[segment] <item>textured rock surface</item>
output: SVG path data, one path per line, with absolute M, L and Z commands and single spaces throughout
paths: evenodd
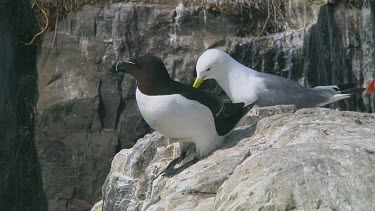
M 112 75 L 107 73 L 113 62 L 120 59 L 124 60 L 145 54 L 153 54 L 163 58 L 172 77 L 190 85 L 194 79 L 194 68 L 196 60 L 205 49 L 211 46 L 221 47 L 241 62 L 260 71 L 272 73 L 288 77 L 308 86 L 353 82 L 366 86 L 373 76 L 374 53 L 374 3 L 369 3 L 363 8 L 346 8 L 344 4 L 336 4 L 324 5 L 324 1 L 287 1 L 280 6 L 284 18 L 280 32 L 254 39 L 257 33 L 250 33 L 250 37 L 239 37 L 239 32 L 244 25 L 242 18 L 207 11 L 198 4 L 182 6 L 173 1 L 167 1 L 148 1 L 144 4 L 137 1 L 114 3 L 101 8 L 87 5 L 74 14 L 69 15 L 59 22 L 57 32 L 46 33 L 43 38 L 38 59 L 39 89 L 38 115 L 36 133 L 36 141 L 43 174 L 44 187 L 51 209 L 87 209 L 100 198 L 100 187 L 108 171 L 111 159 L 119 149 L 132 147 L 136 141 L 150 130 L 141 117 L 135 103 L 134 96 L 135 81 L 128 75 Z M 334 106 L 346 109 L 373 112 L 374 96 L 358 96 Z M 219 94 L 221 89 L 216 89 L 215 83 L 209 82 L 203 86 Z M 262 23 L 257 21 L 256 29 L 261 29 Z
M 168 178 L 159 175 L 171 159 L 176 156 L 177 144 L 169 145 L 167 139 L 155 132 L 138 141 L 132 149 L 125 149 L 118 153 L 112 163 L 111 171 L 103 188 L 103 210 L 266 210 L 374 210 L 375 170 L 373 163 L 375 159 L 375 115 L 352 112 L 343 112 L 327 109 L 304 109 L 293 112 L 293 108 L 277 106 L 268 108 L 255 109 L 255 113 L 262 114 L 280 113 L 261 119 L 256 125 L 243 125 L 227 136 L 226 145 L 174 177 Z
M 95 204 L 92 208 L 91 211 L 102 211 L 103 209 L 103 201 L 102 200 L 96 203 Z
M 36 142 L 42 170 L 44 190 L 49 200 L 49 210 L 88 210 L 100 197 L 100 188 L 109 169 L 110 161 L 115 154 L 119 143 L 113 124 L 105 129 L 101 120 L 100 105 L 100 95 L 99 90 L 101 85 L 97 65 L 97 49 L 95 34 L 95 17 L 100 9 L 93 7 L 85 7 L 82 11 L 77 13 L 74 17 L 68 17 L 66 21 L 61 22 L 59 31 L 54 39 L 54 33 L 47 34 L 44 38 L 38 61 L 39 85 L 39 93 Z
M 374 180 L 374 168 L 372 164 L 375 158 L 374 154 L 375 146 L 374 115 L 346 112 L 341 112 L 324 109 L 302 109 L 293 114 L 277 115 L 261 120 L 257 126 L 257 132 L 251 137 L 240 142 L 241 146 L 250 148 L 252 156 L 235 169 L 233 174 L 220 188 L 215 203 L 215 210 L 240 209 L 250 207 L 254 210 L 286 210 L 290 209 L 319 210 L 371 210 L 375 208 L 373 203 L 375 187 Z

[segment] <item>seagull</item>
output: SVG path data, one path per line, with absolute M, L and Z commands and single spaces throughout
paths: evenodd
M 195 144 L 197 153 L 194 162 L 207 155 L 221 145 L 224 140 L 224 135 L 231 131 L 243 116 L 255 105 L 251 104 L 245 107 L 243 102 L 235 103 L 224 103 L 217 98 L 203 91 L 173 80 L 169 75 L 167 70 L 161 59 L 155 56 L 146 55 L 130 61 L 120 61 L 114 64 L 110 71 L 115 72 L 124 72 L 133 76 L 137 81 L 136 98 L 137 104 L 141 114 L 150 127 L 164 135 L 170 138 L 179 140 L 181 155 L 169 164 L 166 170 L 167 176 L 176 174 L 169 170 L 171 166 L 184 159 L 188 151 L 188 145 Z
M 323 106 L 336 101 L 347 98 L 354 94 L 363 92 L 365 88 L 354 88 L 355 84 L 351 84 L 324 86 L 319 86 L 312 88 L 306 88 L 291 80 L 275 75 L 258 72 L 239 63 L 229 55 L 223 51 L 218 49 L 209 49 L 200 56 L 197 62 L 196 68 L 197 78 L 192 86 L 198 88 L 203 81 L 207 79 L 215 79 L 233 102 L 243 102 L 247 105 L 256 102 L 256 105 L 260 107 L 278 105 L 295 105 L 298 109 L 312 107 Z

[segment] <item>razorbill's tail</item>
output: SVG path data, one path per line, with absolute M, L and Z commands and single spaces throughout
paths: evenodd
M 242 112 L 242 116 L 246 115 L 253 107 L 255 104 L 256 106 L 257 101 L 254 102 L 244 107 Z
M 224 103 L 222 108 L 218 114 L 216 115 L 217 119 L 217 123 L 222 130 L 222 131 L 218 134 L 223 135 L 227 133 L 235 127 L 235 126 L 246 113 L 251 110 L 251 108 L 256 104 L 254 103 L 250 104 L 244 107 L 245 103 Z

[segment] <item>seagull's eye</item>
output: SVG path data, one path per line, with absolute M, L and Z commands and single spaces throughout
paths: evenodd
M 212 68 L 209 68 L 205 71 L 207 72 Z

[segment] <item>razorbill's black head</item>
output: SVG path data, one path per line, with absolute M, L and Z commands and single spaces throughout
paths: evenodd
M 153 56 L 143 56 L 136 59 L 129 61 L 120 61 L 113 65 L 111 71 L 116 72 L 123 72 L 127 73 L 131 75 L 136 79 L 138 84 L 138 88 L 144 92 L 152 95 L 160 89 L 166 88 L 165 85 L 172 81 L 168 73 L 162 60 L 157 57 Z

